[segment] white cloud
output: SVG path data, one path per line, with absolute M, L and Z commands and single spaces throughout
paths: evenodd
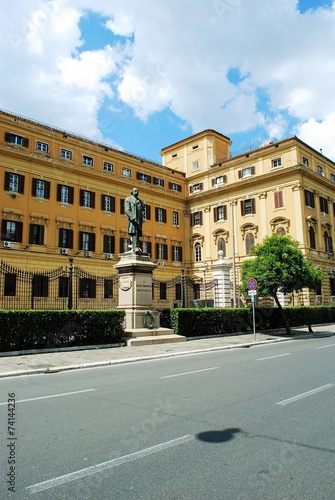
M 335 111 L 327 116 L 321 121 L 318 121 L 314 118 L 309 119 L 308 121 L 297 127 L 296 134 L 298 137 L 318 151 L 321 150 L 324 155 L 334 159 L 335 157 L 335 143 L 334 139 L 335 123 Z
M 0 70 L 7 76 L 0 81 L 0 107 L 101 140 L 103 136 L 103 124 L 99 123 L 98 116 L 104 103 L 108 106 L 110 119 L 116 121 L 125 105 L 143 122 L 156 113 L 168 108 L 192 127 L 195 132 L 205 128 L 214 128 L 227 135 L 262 127 L 266 136 L 279 138 L 292 134 L 291 122 L 297 123 L 298 135 L 311 144 L 323 138 L 325 152 L 335 157 L 331 139 L 334 128 L 335 96 L 333 89 L 335 70 L 333 51 L 335 43 L 335 8 L 319 8 L 300 15 L 296 0 L 195 0 L 190 4 L 189 0 L 146 0 L 145 7 L 137 0 L 97 0 L 93 3 L 89 0 L 17 0 L 8 3 L 1 16 Z M 80 20 L 91 12 L 101 15 L 105 28 L 110 31 L 110 42 L 100 45 L 97 37 L 95 49 L 85 46 L 85 33 L 80 32 Z M 243 78 L 227 79 L 230 68 L 235 68 Z

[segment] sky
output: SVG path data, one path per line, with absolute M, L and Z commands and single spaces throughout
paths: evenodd
M 213 129 L 232 139 L 231 153 L 235 155 L 273 141 L 296 136 L 335 162 L 335 1 L 323 0 L 93 0 L 11 0 L 0 13 L 0 108 L 160 163 L 160 149 L 206 129 Z

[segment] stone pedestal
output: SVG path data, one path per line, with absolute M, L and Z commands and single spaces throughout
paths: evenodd
M 159 313 L 153 310 L 152 303 L 152 274 L 157 265 L 153 263 L 148 255 L 137 252 L 130 251 L 120 255 L 120 260 L 114 267 L 119 271 L 119 303 L 118 308 L 125 310 L 125 333 L 131 337 L 127 342 L 127 345 L 143 345 L 157 343 L 161 343 L 183 341 L 187 340 L 184 336 L 175 335 L 173 329 L 161 328 L 159 324 Z M 146 315 L 147 323 L 151 328 L 145 326 L 144 319 L 144 315 L 148 310 L 151 315 Z
M 218 262 L 211 265 L 213 279 L 217 280 L 218 286 L 214 307 L 222 307 L 224 308 L 231 307 L 231 298 L 230 275 L 230 270 L 231 266 L 220 254 Z

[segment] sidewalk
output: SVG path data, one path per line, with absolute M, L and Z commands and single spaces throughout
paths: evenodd
M 314 334 L 310 334 L 307 327 L 292 328 L 296 337 L 284 337 L 284 331 L 256 333 L 256 339 L 253 333 L 222 337 L 194 339 L 183 342 L 142 346 L 104 348 L 97 346 L 89 348 L 71 348 L 50 352 L 40 352 L 32 354 L 20 354 L 0 353 L 0 378 L 13 376 L 44 373 L 53 373 L 61 371 L 101 366 L 105 366 L 131 362 L 169 357 L 204 352 L 235 348 L 243 348 L 261 344 L 285 341 L 303 338 L 309 338 L 325 336 L 332 336 L 335 332 L 335 324 L 313 326 Z

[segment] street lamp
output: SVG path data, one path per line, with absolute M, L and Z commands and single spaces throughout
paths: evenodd
M 207 299 L 206 282 L 206 268 L 199 268 L 199 271 L 204 273 L 204 279 L 203 277 L 204 285 L 205 302 L 205 306 L 207 309 Z

